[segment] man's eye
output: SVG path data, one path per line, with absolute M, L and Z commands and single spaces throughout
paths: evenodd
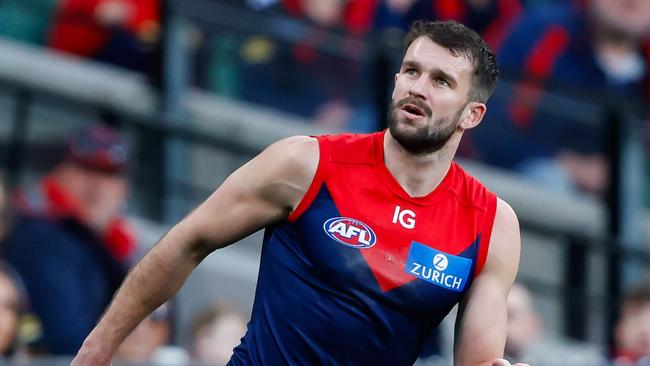
M 414 76 L 418 74 L 418 71 L 415 69 L 413 68 L 409 68 L 405 70 L 405 73 L 409 75 Z
M 449 86 L 449 82 L 446 80 L 442 78 L 438 78 L 435 80 L 436 84 L 437 84 L 441 86 L 445 86 L 445 87 Z

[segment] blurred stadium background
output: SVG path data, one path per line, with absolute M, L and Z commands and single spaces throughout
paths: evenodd
M 393 77 L 400 64 L 405 15 L 380 22 L 380 10 L 400 1 L 320 0 L 314 17 L 300 1 L 248 0 L 179 0 L 153 1 L 153 15 L 128 28 L 138 45 L 118 40 L 107 56 L 62 50 L 53 39 L 53 29 L 60 25 L 64 0 L 0 0 L 0 171 L 11 189 L 32 184 L 56 163 L 64 139 L 77 129 L 101 121 L 122 131 L 128 142 L 130 153 L 128 175 L 131 192 L 125 212 L 136 225 L 139 252 L 144 252 L 173 224 L 214 190 L 227 175 L 269 144 L 285 136 L 340 131 L 372 132 L 383 128 Z M 522 71 L 502 66 L 503 77 L 488 109 L 488 119 L 468 139 L 457 160 L 515 208 L 522 224 L 523 252 L 518 280 L 532 291 L 535 308 L 541 315 L 546 336 L 563 345 L 576 344 L 575 352 L 608 354 L 623 291 L 647 278 L 650 255 L 649 177 L 646 173 L 648 152 L 647 103 L 607 88 L 576 91 L 577 85 L 537 83 L 532 103 L 522 88 Z M 548 132 L 577 145 L 592 136 L 584 130 L 598 131 L 606 160 L 606 183 L 593 189 L 563 189 L 541 183 L 513 165 L 495 163 L 477 140 L 489 139 L 507 149 L 511 141 L 502 137 L 504 121 L 496 121 L 500 107 L 518 102 L 546 120 L 560 121 L 573 127 Z M 260 232 L 209 257 L 202 263 L 175 300 L 176 311 L 174 344 L 187 347 L 192 320 L 200 309 L 217 300 L 230 303 L 249 314 L 257 275 L 261 238 Z M 519 18 L 551 7 L 570 6 L 569 1 L 514 1 L 522 7 L 512 17 L 511 32 Z M 430 364 L 449 364 L 452 322 L 445 322 L 440 357 Z M 1 364 L 65 364 L 66 359 L 8 359 Z M 535 133 L 516 135 L 517 145 L 554 143 L 535 139 Z M 73 42 L 87 42 L 78 32 Z M 514 146 L 510 154 L 521 153 Z

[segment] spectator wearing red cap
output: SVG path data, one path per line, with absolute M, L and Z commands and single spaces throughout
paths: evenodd
M 36 185 L 17 192 L 14 198 L 16 218 L 7 236 L 4 250 L 7 261 L 13 265 L 24 280 L 32 302 L 34 312 L 43 322 L 44 342 L 53 354 L 70 354 L 76 351 L 109 302 L 111 296 L 125 275 L 125 263 L 134 248 L 135 241 L 127 222 L 119 214 L 127 196 L 127 184 L 124 174 L 127 158 L 125 145 L 117 132 L 107 127 L 98 125 L 77 133 L 69 140 L 65 158 Z

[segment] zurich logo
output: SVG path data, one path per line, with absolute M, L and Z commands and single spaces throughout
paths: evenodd
M 444 271 L 448 266 L 448 258 L 443 254 L 439 254 L 434 255 L 433 261 L 432 261 L 435 268 L 439 271 Z
M 368 248 L 373 246 L 376 242 L 376 236 L 373 230 L 366 224 L 356 219 L 344 217 L 329 218 L 323 225 L 323 228 L 325 232 L 329 237 L 338 242 L 347 246 L 357 248 Z

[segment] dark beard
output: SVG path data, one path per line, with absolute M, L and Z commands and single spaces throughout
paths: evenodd
M 391 134 L 400 145 L 409 152 L 415 155 L 424 155 L 433 153 L 440 150 L 449 140 L 456 130 L 459 120 L 464 109 L 464 106 L 458 110 L 451 121 L 447 118 L 441 118 L 433 122 L 434 127 L 432 131 L 428 125 L 419 128 L 414 132 L 405 132 L 398 127 L 400 123 L 407 123 L 398 114 L 402 106 L 408 103 L 415 104 L 424 110 L 429 119 L 431 116 L 430 109 L 425 109 L 422 102 L 407 97 L 396 104 L 393 103 L 389 112 L 388 121 L 388 126 Z

